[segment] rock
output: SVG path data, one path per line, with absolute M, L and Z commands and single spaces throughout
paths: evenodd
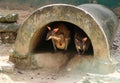
M 16 23 L 0 23 L 0 44 L 5 43 L 3 44 L 8 43 L 14 43 L 16 38 L 18 29 L 19 29 L 20 25 Z
M 10 62 L 0 62 L 0 71 L 3 72 L 12 73 L 13 72 L 15 67 L 13 63 L 9 61 Z
M 120 7 L 119 6 L 117 7 L 113 9 L 112 9 L 115 14 L 120 18 Z
M 14 43 L 16 39 L 17 33 L 13 32 L 1 32 L 0 35 L 0 39 L 2 44 L 10 43 L 10 44 Z
M 0 15 L 0 22 L 4 22 L 5 20 L 5 16 Z
M 87 79 L 83 80 L 83 83 L 92 83 L 88 80 L 90 79 Z
M 20 74 L 25 74 L 23 72 L 19 71 L 17 72 Z
M 0 23 L 0 32 L 16 32 L 18 29 L 20 25 L 16 23 Z
M 6 19 L 6 22 L 16 22 L 18 19 L 18 14 L 8 14 L 5 19 Z
M 10 23 L 17 22 L 18 18 L 18 14 L 13 14 L 15 13 L 11 14 L 5 15 L 0 15 L 0 22 L 3 23 Z

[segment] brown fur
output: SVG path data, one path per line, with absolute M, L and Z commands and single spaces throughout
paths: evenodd
M 74 40 L 77 52 L 79 53 L 77 54 L 84 54 L 87 49 L 88 51 L 88 49 L 90 45 L 90 39 L 87 37 L 83 37 L 83 35 L 79 33 L 75 33 L 74 39 L 75 38 Z M 81 52 L 80 53 L 80 51 L 81 51 Z
M 51 30 L 51 27 L 48 27 L 49 32 L 47 33 L 46 40 L 48 40 L 52 39 L 53 47 L 54 45 L 54 49 L 56 52 L 56 46 L 58 49 L 62 49 L 67 50 L 67 47 L 69 43 L 70 39 L 70 32 L 66 26 L 64 24 L 60 23 L 59 25 L 58 23 L 58 26 L 53 28 L 53 30 Z

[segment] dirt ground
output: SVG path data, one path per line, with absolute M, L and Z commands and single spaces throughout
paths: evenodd
M 58 74 L 58 72 L 55 72 L 48 69 L 44 70 L 43 69 L 33 70 L 24 70 L 14 69 L 16 70 L 12 73 L 1 73 L 0 71 L 0 83 L 119 83 L 120 81 L 120 55 L 119 57 L 120 51 L 120 25 L 119 26 L 119 27 L 115 36 L 115 37 L 112 47 L 111 52 L 112 50 L 112 55 L 113 59 L 115 59 L 118 63 L 116 67 L 116 71 L 113 73 L 105 75 L 96 74 L 84 73 L 80 72 L 81 74 L 82 75 L 78 76 L 77 72 L 74 76 L 69 74 L 70 73 L 65 74 L 64 72 Z M 23 10 L 4 10 L 0 9 L 0 14 L 3 13 L 1 14 L 14 13 L 18 13 L 19 15 L 18 23 L 21 24 L 22 24 L 26 17 L 30 15 L 31 11 Z M 9 55 L 8 57 L 10 49 L 13 49 L 14 48 L 14 44 L 1 44 L 0 47 L 0 61 L 8 61 Z M 120 24 L 120 21 L 119 23 Z

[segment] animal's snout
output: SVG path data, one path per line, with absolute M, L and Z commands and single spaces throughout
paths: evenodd
M 52 37 L 52 32 L 48 32 L 46 38 L 46 40 L 50 40 L 52 38 L 51 35 Z
M 50 40 L 51 39 L 50 36 L 46 36 L 46 40 Z
M 50 37 L 46 36 L 46 40 L 49 40 L 49 38 Z

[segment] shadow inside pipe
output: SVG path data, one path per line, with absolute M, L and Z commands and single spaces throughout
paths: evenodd
M 41 33 L 38 32 L 37 34 L 41 34 L 36 36 L 38 37 L 36 38 L 37 40 L 32 41 L 35 43 L 35 41 L 37 41 L 35 45 L 34 43 L 34 45 L 32 49 L 32 53 L 42 53 L 46 52 L 44 53 L 49 52 L 54 53 L 61 52 L 65 53 L 68 52 L 66 53 L 78 54 L 76 50 L 76 49 L 74 41 L 74 36 L 76 32 L 82 33 L 82 35 L 87 36 L 89 38 L 85 32 L 79 27 L 71 23 L 60 21 L 54 21 L 56 22 L 52 22 L 44 26 L 41 32 Z M 63 23 L 66 27 L 67 25 L 67 27 L 70 31 L 70 35 L 71 37 L 70 42 L 68 46 L 67 50 L 65 50 L 57 49 L 57 52 L 55 52 L 53 45 L 51 40 L 48 41 L 46 40 L 46 36 L 49 30 L 48 31 L 47 26 L 54 27 L 59 23 Z M 94 55 L 93 48 L 91 41 L 90 40 L 90 45 L 88 49 L 88 51 L 87 49 L 83 55 Z
M 40 31 L 36 32 L 33 38 L 34 38 L 31 44 L 32 51 L 31 51 L 34 57 L 34 61 L 37 62 L 37 66 L 44 68 L 44 67 L 47 68 L 60 70 L 63 69 L 69 65 L 74 65 L 70 63 L 74 63 L 76 64 L 82 61 L 83 63 L 85 59 L 86 61 L 87 60 L 86 55 L 87 56 L 93 57 L 94 53 L 93 48 L 91 41 L 90 40 L 90 45 L 88 49 L 89 50 L 86 50 L 84 54 L 80 54 L 79 56 L 75 46 L 74 40 L 74 36 L 76 32 L 82 33 L 83 36 L 87 36 L 89 38 L 85 32 L 79 27 L 71 23 L 60 21 L 55 21 L 57 22 L 52 22 L 44 26 Z M 57 49 L 57 51 L 55 51 L 51 40 L 46 41 L 46 36 L 49 30 L 48 31 L 47 26 L 54 27 L 59 23 L 63 23 L 70 31 L 70 42 L 68 46 L 67 50 L 63 50 Z M 81 56 L 85 58 L 86 58 L 86 59 L 81 58 Z M 76 59 L 77 56 L 78 59 L 77 60 Z M 73 60 L 76 60 L 76 61 L 75 61 Z

